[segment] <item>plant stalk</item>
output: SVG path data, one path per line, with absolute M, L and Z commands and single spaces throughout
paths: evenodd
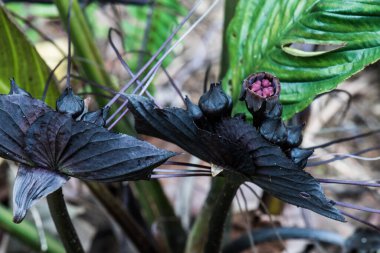
M 139 202 L 143 208 L 144 212 L 144 217 L 150 225 L 156 223 L 159 231 L 162 232 L 163 239 L 163 245 L 166 249 L 166 252 L 177 253 L 182 253 L 185 246 L 186 238 L 186 234 L 183 228 L 180 220 L 176 215 L 170 202 L 164 192 L 158 180 L 153 181 L 138 181 L 131 184 L 133 190 L 137 195 Z
M 156 244 L 153 238 L 147 234 L 141 226 L 137 223 L 135 221 L 132 216 L 111 193 L 104 185 L 98 183 L 90 182 L 86 182 L 86 184 L 92 192 L 102 204 L 113 218 L 120 226 L 125 233 L 132 241 L 141 253 L 154 253 L 159 252 Z
M 84 251 L 77 234 L 69 216 L 62 192 L 61 188 L 47 196 L 47 200 L 50 212 L 53 220 L 55 224 L 56 229 L 60 237 L 66 252 L 73 253 L 84 253 Z
M 221 243 L 223 235 L 226 219 L 230 209 L 231 204 L 233 200 L 240 185 L 241 184 L 236 182 L 225 180 L 223 187 L 216 200 L 213 207 L 210 219 L 208 223 L 208 231 L 207 240 L 204 249 L 203 253 L 219 253 L 221 248 Z

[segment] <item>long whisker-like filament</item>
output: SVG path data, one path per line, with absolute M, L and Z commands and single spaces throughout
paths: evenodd
M 67 18 L 67 25 L 68 43 L 68 53 L 67 60 L 68 58 L 67 67 L 67 72 L 66 87 L 69 88 L 71 87 L 70 79 L 71 71 L 71 16 L 72 4 L 72 0 L 70 0 L 69 5 L 68 13 Z
M 380 210 L 378 209 L 371 208 L 363 206 L 353 204 L 349 203 L 342 202 L 336 201 L 334 199 L 333 203 L 338 206 L 347 208 L 359 210 L 367 212 L 376 213 L 380 214 Z
M 44 230 L 43 222 L 41 218 L 41 216 L 37 208 L 35 206 L 30 209 L 30 210 L 36 226 L 38 235 L 39 237 L 40 244 L 40 248 L 42 252 L 46 252 L 48 250 L 48 246 L 46 236 L 46 234 Z
M 169 81 L 169 82 L 175 90 L 180 97 L 184 104 L 186 105 L 186 102 L 184 97 L 178 86 L 175 82 L 173 78 L 171 76 L 167 71 L 166 68 L 162 67 L 163 72 L 164 72 L 167 77 Z
M 149 86 L 151 82 L 152 82 L 159 68 L 159 66 L 157 66 L 154 73 L 146 83 L 144 87 L 143 86 L 139 94 L 140 95 L 142 95 L 146 90 Z M 108 130 L 111 130 L 125 115 L 129 110 L 128 108 L 108 127 Z M 139 88 L 138 86 L 135 90 Z M 134 90 L 133 95 L 135 92 Z M 143 81 L 144 83 L 144 80 Z
M 207 91 L 208 81 L 212 66 L 210 62 L 207 66 L 204 79 L 203 88 L 203 93 L 206 93 Z
M 162 65 L 160 66 L 163 72 L 166 76 L 169 82 L 172 86 L 183 101 L 185 104 L 185 100 L 183 95 L 181 91 L 180 90 L 179 86 L 177 85 L 172 77 L 169 73 L 167 69 Z M 153 56 L 149 52 L 142 50 L 132 50 L 128 52 L 125 53 L 138 53 L 147 55 L 151 57 Z M 148 96 L 149 98 L 149 94 L 147 94 Z
M 73 78 L 89 84 L 90 85 L 102 90 L 103 90 L 113 95 L 117 94 L 119 92 L 117 92 L 111 88 L 108 87 L 95 82 L 91 80 L 87 79 L 83 77 L 72 74 L 71 73 L 71 78 Z M 122 94 L 121 98 L 125 99 L 127 98 L 123 95 Z
M 50 71 L 48 78 L 45 83 L 45 85 L 43 93 L 41 99 L 43 101 L 45 101 L 47 94 L 48 90 L 51 80 L 53 77 L 55 72 L 58 68 L 67 58 L 66 56 L 62 58 L 57 64 L 54 68 L 54 69 Z
M 152 174 L 150 178 L 152 179 L 167 178 L 184 177 L 211 177 L 211 174 L 191 173 L 193 174 Z
M 239 192 L 243 199 L 245 206 L 245 211 L 243 212 L 240 201 L 237 194 L 236 197 L 237 201 L 240 213 L 241 213 L 244 215 L 246 222 L 246 230 L 249 240 L 251 247 L 253 253 L 257 252 L 256 251 L 254 240 L 251 233 L 250 232 L 250 221 L 248 207 L 247 201 L 241 188 L 239 188 Z
M 112 97 L 112 96 L 104 94 L 100 92 L 78 92 L 77 94 L 78 96 L 82 96 L 93 95 L 93 96 L 102 97 L 107 99 L 111 99 Z
M 121 38 L 121 35 L 119 31 L 113 28 L 110 28 L 108 34 L 108 39 L 112 48 L 117 56 L 117 57 L 123 66 L 127 71 L 132 78 L 136 77 L 135 76 L 135 75 L 131 69 L 126 61 L 125 61 L 120 53 L 116 47 L 112 39 L 112 32 L 114 32 L 118 34 Z M 136 81 L 138 85 L 142 85 L 141 81 L 138 78 Z M 148 91 L 147 93 L 149 93 Z
M 380 129 L 376 129 L 362 134 L 342 138 L 327 142 L 323 144 L 318 145 L 305 148 L 306 149 L 314 149 L 327 147 L 334 144 L 344 142 L 369 136 L 380 132 Z
M 340 157 L 357 159 L 360 160 L 369 161 L 373 161 L 380 160 L 380 156 L 374 157 L 365 157 L 352 154 L 346 153 L 329 153 L 329 154 L 318 156 L 314 156 L 309 158 L 309 160 L 311 159 L 315 159 L 320 158 L 326 156 Z
M 360 156 L 359 155 L 376 150 L 380 150 L 380 146 L 374 146 L 376 147 L 367 148 L 353 153 L 343 154 L 340 153 L 326 154 L 326 156 L 331 156 L 332 154 L 333 158 L 316 162 L 309 162 L 307 163 L 307 167 L 311 167 L 318 166 L 340 160 L 351 158 L 362 160 L 373 161 L 371 160 L 376 160 L 380 159 L 380 157 L 369 158 Z M 309 160 L 316 159 L 321 157 L 325 155 L 321 155 L 322 156 L 313 156 L 309 158 Z
M 329 179 L 320 178 L 316 178 L 317 181 L 321 183 L 337 184 L 352 185 L 362 186 L 371 187 L 380 187 L 380 183 L 374 183 L 374 181 L 363 181 L 347 180 Z
M 249 184 L 245 183 L 243 185 L 247 187 L 254 195 L 258 200 L 260 204 L 260 205 L 264 210 L 264 212 L 268 215 L 271 226 L 275 233 L 278 240 L 285 250 L 286 250 L 286 248 L 285 243 L 280 235 L 277 230 L 277 228 L 274 223 L 273 218 L 267 206 L 256 192 Z
M 171 161 L 167 161 L 163 164 L 168 165 L 173 165 L 182 166 L 193 167 L 202 168 L 210 170 L 212 168 L 209 166 L 203 165 L 191 163 L 183 162 Z
M 171 173 L 175 173 L 182 172 L 182 171 L 186 173 L 203 173 L 210 174 L 210 171 L 203 169 L 170 169 L 156 168 L 152 171 L 155 172 Z
M 173 51 L 192 30 L 208 15 L 219 2 L 221 0 L 214 0 L 214 1 L 211 5 L 191 26 L 168 50 L 167 49 L 163 55 L 148 73 L 144 78 L 143 81 L 152 75 L 154 75 L 156 70 L 155 68 L 158 68 L 169 54 Z
M 180 23 L 172 33 L 156 52 L 149 60 L 138 72 L 135 76 L 135 77 L 130 80 L 125 86 L 121 88 L 120 93 L 122 93 L 126 91 L 130 85 L 134 83 L 146 70 L 167 46 L 182 27 L 189 19 L 193 14 L 202 1 L 203 0 L 198 0 L 191 10 L 190 10 L 188 14 Z M 107 106 L 109 107 L 117 100 L 120 95 L 116 95 L 113 99 L 108 102 Z
M 350 218 L 357 221 L 370 227 L 380 232 L 380 227 L 379 227 L 364 220 L 360 218 L 346 212 L 341 210 L 339 210 L 341 214 Z
M 346 94 L 348 96 L 348 100 L 344 110 L 341 115 L 339 120 L 337 121 L 340 122 L 343 120 L 347 113 L 351 105 L 352 100 L 353 98 L 352 94 L 345 90 L 339 89 L 335 89 L 324 93 L 322 93 L 316 96 L 315 99 L 321 98 L 320 97 L 328 94 L 337 93 L 339 92 L 340 93 Z

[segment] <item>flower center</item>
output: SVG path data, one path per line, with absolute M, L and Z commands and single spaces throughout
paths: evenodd
M 249 88 L 252 92 L 262 97 L 266 98 L 274 95 L 274 89 L 273 85 L 271 81 L 267 79 L 262 79 L 264 80 L 257 80 L 252 83 L 249 84 L 251 84 Z M 252 79 L 251 83 L 253 81 Z

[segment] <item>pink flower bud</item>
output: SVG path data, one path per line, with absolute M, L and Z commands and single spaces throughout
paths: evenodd
M 263 79 L 262 82 L 262 86 L 265 87 L 270 87 L 272 85 L 270 81 L 267 79 Z
M 259 81 L 255 81 L 257 82 L 254 82 L 251 88 L 251 90 L 255 92 L 261 89 L 261 82 Z

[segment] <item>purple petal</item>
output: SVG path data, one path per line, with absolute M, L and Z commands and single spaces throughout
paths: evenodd
M 35 168 L 24 165 L 20 165 L 14 185 L 13 195 L 14 215 L 13 219 L 15 223 L 20 223 L 24 218 L 29 208 L 33 205 L 40 199 L 46 196 L 60 188 L 69 178 L 69 177 L 62 175 L 52 171 L 40 168 Z

